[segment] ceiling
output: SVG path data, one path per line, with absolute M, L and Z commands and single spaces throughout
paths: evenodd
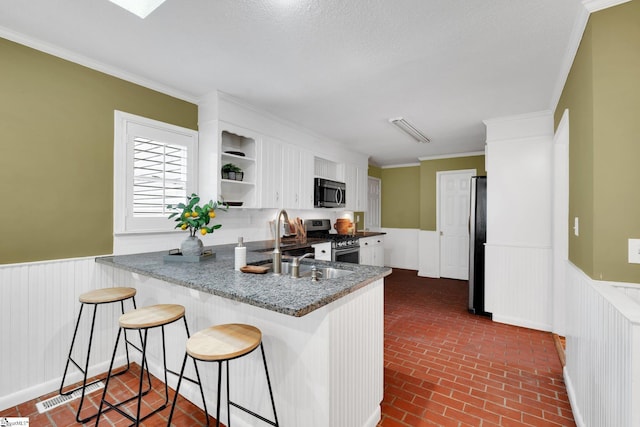
M 1 0 L 0 5 L 0 36 L 63 52 L 93 66 L 193 102 L 216 89 L 372 157 L 369 162 L 382 166 L 415 163 L 419 158 L 484 151 L 485 129 L 481 120 L 551 109 L 564 73 L 574 23 L 584 9 L 581 0 L 211 0 L 168 0 L 144 20 L 105 0 Z M 431 143 L 421 145 L 388 123 L 389 117 L 405 116 L 431 139 Z

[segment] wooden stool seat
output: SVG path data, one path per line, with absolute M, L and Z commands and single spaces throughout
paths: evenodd
M 186 350 L 190 356 L 199 360 L 208 361 L 229 360 L 251 352 L 260 345 L 262 338 L 261 330 L 253 326 L 244 324 L 225 324 L 223 325 L 216 325 L 200 331 L 195 334 L 187 341 Z
M 112 288 L 97 289 L 84 293 L 79 296 L 79 300 L 81 303 L 94 304 L 110 303 L 125 300 L 136 295 L 136 289 L 128 287 L 116 287 Z
M 173 322 L 185 316 L 185 306 L 174 304 L 159 304 L 145 307 L 125 313 L 119 319 L 119 323 L 120 327 L 128 329 L 146 329 L 165 325 Z

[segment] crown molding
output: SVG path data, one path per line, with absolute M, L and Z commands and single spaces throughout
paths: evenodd
M 569 42 L 567 46 L 561 67 L 561 71 L 557 79 L 550 105 L 550 110 L 555 111 L 570 72 L 574 60 L 585 30 L 590 14 L 604 9 L 612 7 L 631 1 L 632 0 L 581 0 L 585 9 L 581 9 L 574 22 Z
M 420 163 L 407 163 L 405 164 L 388 165 L 380 167 L 383 169 L 397 168 L 414 167 L 419 167 L 420 165 Z
M 596 12 L 601 10 L 631 1 L 632 0 L 581 0 L 586 10 L 590 13 Z
M 431 156 L 419 157 L 418 160 L 423 161 L 454 158 L 468 157 L 481 156 L 485 155 L 485 151 L 475 151 L 473 152 L 460 153 L 450 154 L 439 155 Z
M 197 104 L 198 98 L 194 96 L 165 85 L 159 83 L 105 64 L 87 57 L 43 41 L 38 39 L 33 38 L 6 28 L 0 26 L 0 37 L 4 38 L 11 41 L 80 65 L 109 75 L 150 89 L 191 103 Z

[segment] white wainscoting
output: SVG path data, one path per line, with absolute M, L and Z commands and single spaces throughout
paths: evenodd
M 80 306 L 78 299 L 80 294 L 96 288 L 114 286 L 114 279 L 97 272 L 94 257 L 43 262 L 4 265 L 0 266 L 0 299 L 2 306 L 0 313 L 2 352 L 0 360 L 0 410 L 10 407 L 58 389 L 64 369 L 75 322 Z M 90 376 L 106 371 L 112 353 L 120 307 L 116 304 L 108 304 L 98 308 L 91 358 Z M 82 364 L 87 346 L 92 310 L 89 305 L 83 312 L 83 318 L 76 343 L 75 360 Z M 69 367 L 71 375 L 67 384 L 81 380 L 81 375 L 77 369 Z
M 419 230 L 419 265 L 418 276 L 425 277 L 436 278 L 440 278 L 440 236 L 438 231 L 431 231 Z
M 595 281 L 569 262 L 567 270 L 567 328 L 565 381 L 576 421 L 579 426 L 640 426 L 640 328 L 640 305 L 636 299 L 640 293 L 640 288 L 636 285 Z
M 381 231 L 387 233 L 385 237 L 385 266 L 396 268 L 415 270 L 419 270 L 419 229 L 382 228 Z
M 545 247 L 526 247 L 485 244 L 485 307 L 487 311 L 492 313 L 494 321 L 545 331 L 552 331 L 552 267 L 551 248 Z

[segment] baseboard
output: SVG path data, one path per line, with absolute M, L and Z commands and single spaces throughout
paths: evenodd
M 552 332 L 552 325 L 528 321 L 523 319 L 509 316 L 496 315 L 494 311 L 492 314 L 492 320 L 496 322 L 501 323 L 537 330 L 549 332 Z
M 574 419 L 578 427 L 587 427 L 585 423 L 579 410 L 579 407 L 576 401 L 575 393 L 575 389 L 573 385 L 567 369 L 565 366 L 563 369 L 563 376 L 569 400 L 571 406 Z
M 374 411 L 371 415 L 367 420 L 363 427 L 376 427 L 381 419 L 381 407 L 378 405 Z

